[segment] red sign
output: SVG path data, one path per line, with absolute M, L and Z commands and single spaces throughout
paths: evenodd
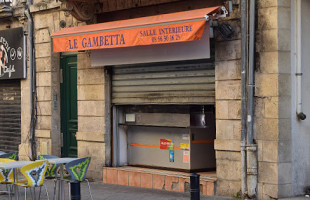
M 168 139 L 160 139 L 160 149 L 162 149 L 166 150 L 170 147 L 168 146 L 171 146 L 172 140 Z

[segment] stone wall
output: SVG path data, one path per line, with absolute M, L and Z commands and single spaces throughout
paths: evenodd
M 241 188 L 241 156 L 240 151 L 241 129 L 241 49 L 240 10 L 239 1 L 233 1 L 237 6 L 228 18 L 224 18 L 219 21 L 219 23 L 229 23 L 235 31 L 234 36 L 229 40 L 224 40 L 217 31 L 216 33 L 215 56 L 215 69 L 216 91 L 216 138 L 215 143 L 217 171 L 217 182 L 216 195 L 227 196 L 236 196 Z
M 87 51 L 82 53 L 78 53 L 78 73 L 77 77 L 78 83 L 78 130 L 77 134 L 78 146 L 78 157 L 91 156 L 92 161 L 88 171 L 89 176 L 96 180 L 102 180 L 102 170 L 105 164 L 106 146 L 105 142 L 110 140 L 108 138 L 110 132 L 105 130 L 110 126 L 106 124 L 106 118 L 110 118 L 106 114 L 110 107 L 106 108 L 105 94 L 106 86 L 106 76 L 104 68 L 92 68 L 90 65 L 90 55 Z
M 290 0 L 258 0 L 258 24 L 256 48 L 257 56 L 256 60 L 257 62 L 255 78 L 256 82 L 255 99 L 256 103 L 255 120 L 255 138 L 258 145 L 258 159 L 259 163 L 258 168 L 258 195 L 259 199 L 265 199 L 287 197 L 291 195 L 292 178 L 291 173 L 291 130 L 290 109 L 291 105 L 290 86 L 290 14 Z

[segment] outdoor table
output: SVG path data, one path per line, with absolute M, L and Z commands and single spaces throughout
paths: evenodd
M 9 169 L 13 169 L 13 173 L 14 181 L 15 182 L 17 181 L 16 170 L 18 168 L 20 168 L 24 166 L 33 162 L 34 161 L 17 161 L 13 162 L 0 164 L 0 169 L 4 170 Z M 19 195 L 18 194 L 17 187 L 15 184 L 15 198 L 18 200 Z
M 63 184 L 63 180 L 64 174 L 63 176 L 64 168 L 64 164 L 68 163 L 77 159 L 79 158 L 53 158 L 51 159 L 47 159 L 50 164 L 60 164 L 60 199 L 63 200 L 64 200 Z

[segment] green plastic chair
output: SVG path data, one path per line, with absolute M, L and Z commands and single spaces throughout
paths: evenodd
M 60 165 L 58 164 L 49 164 L 47 168 L 47 170 L 45 176 L 46 179 L 53 179 L 54 181 L 54 185 L 53 187 L 54 191 L 54 195 L 53 199 L 56 199 L 56 186 L 57 182 L 59 179 L 60 178 L 57 173 L 57 169 L 58 169 Z M 38 155 L 38 160 L 44 160 L 48 159 L 59 158 L 59 157 L 52 155 Z
M 65 165 L 66 170 L 68 171 L 71 176 L 70 179 L 65 179 L 65 181 L 67 181 L 69 185 L 69 199 L 71 199 L 70 190 L 70 183 L 73 182 L 81 182 L 86 181 L 88 184 L 89 191 L 91 199 L 93 200 L 89 182 L 86 178 L 87 171 L 90 163 L 91 159 L 90 157 L 84 157 L 70 162 Z

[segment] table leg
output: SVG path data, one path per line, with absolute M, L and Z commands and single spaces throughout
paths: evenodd
M 64 167 L 62 163 L 60 166 L 60 192 L 61 200 L 64 200 L 63 183 L 64 173 L 63 175 L 64 171 Z
M 16 185 L 14 185 L 15 199 L 18 200 L 19 198 L 18 190 L 18 186 Z M 18 178 L 16 172 L 16 168 L 13 169 L 13 174 L 14 182 L 17 182 L 18 180 Z

